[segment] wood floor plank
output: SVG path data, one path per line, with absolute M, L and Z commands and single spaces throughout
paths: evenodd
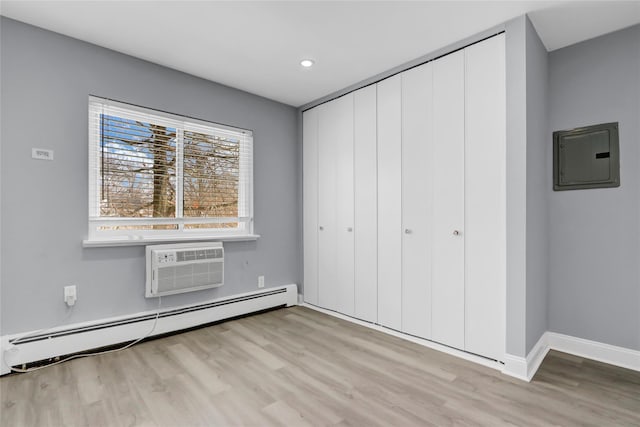
M 262 409 L 262 412 L 274 420 L 280 425 L 287 426 L 296 426 L 305 427 L 313 425 L 308 421 L 307 421 L 303 415 L 295 409 L 290 406 L 284 401 L 278 401 L 269 405 Z
M 334 426 L 640 426 L 640 373 L 552 351 L 548 355 L 531 384 L 503 375 L 495 370 L 303 307 L 293 307 L 268 312 L 142 343 L 124 351 L 71 361 L 32 373 L 11 375 L 0 378 L 0 426 L 7 426 L 299 426 L 316 425 Z
M 237 335 L 231 330 L 224 333 L 229 342 L 230 341 L 237 347 L 250 356 L 251 360 L 263 364 L 267 369 L 276 370 L 284 367 L 285 363 L 276 356 L 254 343 L 239 335 Z
M 206 388 L 208 392 L 213 394 L 220 393 L 230 388 L 230 386 L 220 379 L 219 373 L 213 370 L 210 365 L 198 358 L 186 347 L 182 344 L 175 344 L 168 348 L 169 352 L 181 367 L 193 377 L 195 381 L 199 382 Z
M 241 336 L 259 346 L 263 347 L 272 343 L 265 336 L 253 329 L 242 324 L 238 322 L 229 322 L 229 331 L 234 334 Z

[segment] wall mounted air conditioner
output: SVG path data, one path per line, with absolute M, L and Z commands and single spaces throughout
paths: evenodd
M 146 246 L 146 289 L 145 296 L 148 298 L 187 292 L 222 286 L 224 277 L 224 250 L 221 242 L 209 242 L 205 243 L 158 245 Z

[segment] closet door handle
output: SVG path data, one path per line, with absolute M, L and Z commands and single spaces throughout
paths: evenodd
M 410 229 L 406 229 L 404 230 L 405 234 L 411 234 L 412 232 L 412 230 Z
M 319 226 L 319 230 L 322 231 L 324 230 L 324 227 L 323 226 Z
M 347 232 L 352 232 L 353 231 L 353 227 L 348 227 L 347 230 Z
M 462 234 L 461 233 L 459 230 L 454 230 L 453 233 L 454 236 L 458 236 Z

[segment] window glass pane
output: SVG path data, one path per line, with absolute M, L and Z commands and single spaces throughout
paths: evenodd
M 239 140 L 190 131 L 184 131 L 183 188 L 183 217 L 238 217 L 238 198 L 240 147 Z M 192 225 L 187 228 L 222 228 L 237 227 L 237 223 L 229 224 L 204 224 Z
M 158 111 L 106 99 L 90 97 L 89 110 L 89 240 L 109 237 L 144 238 L 148 236 L 192 236 L 200 234 L 209 236 L 247 234 L 253 233 L 252 218 L 252 159 L 253 135 L 251 131 Z
M 100 142 L 101 158 L 100 173 L 101 183 L 100 216 L 129 218 L 146 217 L 175 217 L 176 157 L 176 129 L 150 123 L 103 114 L 100 118 L 101 134 Z

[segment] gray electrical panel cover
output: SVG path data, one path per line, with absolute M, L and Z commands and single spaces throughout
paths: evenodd
M 553 159 L 554 191 L 611 187 L 620 186 L 619 165 L 619 155 L 618 122 L 602 124 L 562 131 L 553 132 L 554 155 Z

